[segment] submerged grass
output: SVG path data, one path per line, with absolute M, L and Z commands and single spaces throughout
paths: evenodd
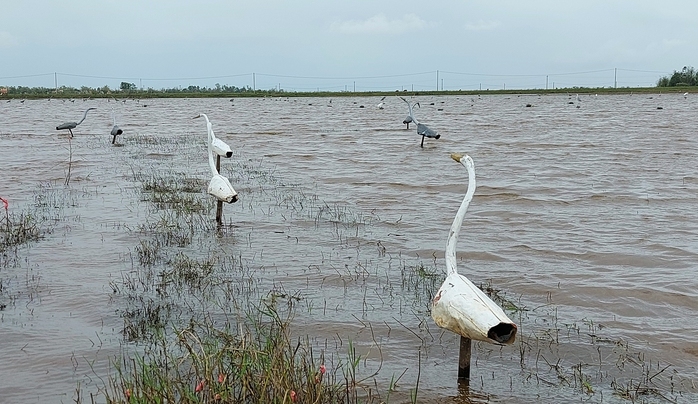
M 245 185 L 245 194 L 235 209 L 245 209 L 275 225 L 268 234 L 283 234 L 287 241 L 298 246 L 308 280 L 307 290 L 286 291 L 282 278 L 289 276 L 287 270 L 255 245 L 256 232 L 229 224 L 217 229 L 210 214 L 211 200 L 205 193 L 206 182 L 190 178 L 175 170 L 133 175 L 140 184 L 140 197 L 149 203 L 149 216 L 134 230 L 140 241 L 133 251 L 131 271 L 112 284 L 124 323 L 124 353 L 113 362 L 113 374 L 99 391 L 109 403 L 179 402 L 184 403 L 293 403 L 419 402 L 424 395 L 420 387 L 423 366 L 454 377 L 458 360 L 452 356 L 454 335 L 438 330 L 429 319 L 431 296 L 445 278 L 438 258 L 426 263 L 390 250 L 389 240 L 376 242 L 369 227 L 380 220 L 374 213 L 364 213 L 340 202 L 326 201 L 311 188 L 289 183 L 260 161 L 233 159 L 231 178 Z M 515 346 L 505 348 L 475 343 L 471 391 L 455 399 L 468 402 L 481 391 L 488 402 L 493 391 L 504 397 L 507 384 L 513 398 L 550 395 L 587 401 L 604 401 L 609 398 L 636 402 L 664 400 L 677 401 L 682 391 L 692 391 L 689 383 L 658 362 L 647 361 L 620 338 L 603 334 L 600 325 L 584 320 L 564 325 L 553 302 L 532 308 L 522 297 L 513 298 L 489 282 L 480 287 L 508 312 L 520 327 Z M 384 345 L 395 341 L 400 345 L 401 364 L 413 362 L 403 371 L 396 371 L 383 356 Z M 315 231 L 323 236 L 313 255 L 303 251 L 303 231 Z M 322 336 L 322 332 L 307 327 L 325 322 L 336 335 Z M 454 400 L 443 392 L 431 392 L 433 402 Z M 308 309 L 297 322 L 298 308 Z M 249 232 L 238 238 L 235 233 Z
M 6 267 L 18 261 L 17 248 L 42 239 L 54 230 L 54 224 L 62 220 L 63 208 L 67 206 L 72 206 L 76 204 L 70 195 L 69 190 L 54 188 L 51 183 L 41 185 L 38 191 L 34 195 L 32 203 L 17 214 L 10 200 L 7 207 L 2 206 L 2 213 L 0 213 L 0 267 Z
M 0 222 L 0 253 L 4 253 L 9 250 L 20 245 L 41 239 L 46 231 L 41 225 L 37 217 L 29 212 L 23 212 L 17 215 L 13 214 L 11 215 L 7 214 Z
M 166 402 L 189 403 L 336 403 L 347 402 L 347 398 L 356 390 L 354 380 L 348 380 L 342 365 L 333 368 L 325 359 L 324 353 L 316 354 L 308 339 L 291 340 L 290 331 L 293 310 L 278 310 L 276 304 L 292 305 L 292 299 L 282 303 L 276 298 L 274 303 L 267 301 L 245 315 L 245 321 L 234 324 L 225 321 L 221 326 L 208 316 L 192 322 L 185 328 L 175 331 L 172 341 L 163 336 L 159 338 L 154 349 L 130 359 L 124 359 L 115 366 L 116 372 L 105 395 L 108 403 L 143 403 Z

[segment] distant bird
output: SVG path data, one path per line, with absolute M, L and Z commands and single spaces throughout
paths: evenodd
M 686 92 L 683 94 L 685 99 L 686 99 L 689 93 L 687 92 Z
M 377 108 L 382 110 L 383 108 L 384 110 L 384 104 L 383 99 L 384 101 L 385 97 L 383 97 L 382 96 L 381 101 L 377 106 Z
M 409 124 L 415 121 L 413 115 L 413 108 L 415 105 L 419 107 L 421 107 L 419 103 L 420 102 L 414 102 L 416 103 L 412 104 L 404 98 L 402 97 L 398 97 L 401 99 L 408 105 L 408 115 L 403 121 L 404 124 L 406 124 L 408 130 L 409 128 Z
M 115 144 L 116 137 L 117 135 L 121 135 L 123 132 L 123 130 L 116 125 L 116 122 L 115 117 L 113 117 L 113 121 L 114 123 L 113 127 L 111 131 L 111 135 L 113 136 L 112 144 Z
M 68 122 L 60 125 L 56 127 L 56 130 L 59 130 L 68 129 L 70 133 L 70 138 L 74 137 L 73 136 L 72 130 L 82 123 L 85 119 L 88 111 L 97 109 L 93 107 L 92 108 L 88 108 L 85 112 L 83 118 L 78 122 Z
M 422 138 L 420 146 L 423 148 L 424 138 L 427 137 L 436 139 L 440 139 L 440 134 L 427 126 L 421 123 L 414 117 L 412 107 L 415 105 L 419 106 L 418 102 L 411 105 L 407 100 L 402 97 L 399 97 L 408 104 L 409 110 L 409 116 L 402 122 L 407 124 L 409 128 L 408 118 L 412 122 L 417 123 L 417 134 L 423 137 Z

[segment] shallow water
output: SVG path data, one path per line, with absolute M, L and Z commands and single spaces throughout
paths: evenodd
M 410 390 L 419 376 L 422 401 L 463 400 L 456 384 L 457 337 L 439 330 L 427 314 L 429 291 L 405 285 L 405 269 L 419 265 L 442 270 L 446 234 L 467 186 L 467 172 L 448 157 L 451 152 L 468 152 L 475 161 L 478 188 L 463 225 L 458 254 L 460 271 L 477 284 L 487 281 L 530 309 L 520 320 L 520 342 L 551 328 L 563 331 L 555 355 L 570 363 L 593 363 L 619 345 L 594 345 L 588 341 L 597 336 L 624 343 L 651 365 L 651 376 L 666 365 L 675 378 L 659 385 L 662 393 L 679 402 L 696 400 L 698 329 L 691 320 L 698 310 L 698 215 L 694 214 L 698 201 L 698 143 L 693 122 L 698 99 L 689 95 L 633 95 L 571 96 L 420 96 L 415 115 L 443 135 L 440 140 L 426 139 L 423 150 L 413 128 L 405 130 L 406 105 L 396 97 L 386 98 L 383 111 L 376 108 L 380 98 L 185 99 L 101 100 L 0 102 L 0 196 L 7 197 L 14 212 L 39 203 L 56 224 L 45 239 L 20 249 L 22 260 L 0 271 L 4 309 L 0 313 L 0 402 L 70 402 L 78 385 L 95 392 L 112 359 L 123 347 L 121 305 L 111 286 L 133 271 L 133 251 L 142 236 L 133 231 L 152 214 L 132 174 L 149 170 L 171 170 L 206 181 L 209 174 L 204 152 L 205 122 L 190 119 L 202 111 L 210 117 L 216 135 L 233 146 L 235 164 L 224 159 L 222 168 L 240 194 L 240 202 L 224 207 L 225 220 L 233 224 L 234 237 L 219 239 L 220 248 L 253 268 L 260 289 L 281 289 L 302 295 L 305 308 L 295 319 L 300 331 L 321 341 L 354 340 L 365 353 L 367 374 L 383 359 L 380 379 L 403 373 L 403 392 Z M 475 401 L 529 402 L 533 401 L 622 400 L 611 393 L 610 380 L 600 380 L 591 396 L 569 382 L 560 388 L 531 380 L 531 375 L 550 371 L 546 365 L 520 365 L 520 348 L 479 345 L 474 352 L 473 387 Z M 232 167 L 267 169 L 277 183 L 263 187 Z M 72 142 L 54 126 L 80 117 L 87 107 L 97 107 L 76 130 Z M 307 205 L 300 210 L 280 202 L 289 186 Z M 111 145 L 112 114 L 125 132 L 118 148 Z M 71 182 L 64 188 L 70 145 L 72 152 Z M 607 377 L 626 378 L 623 370 L 607 371 Z

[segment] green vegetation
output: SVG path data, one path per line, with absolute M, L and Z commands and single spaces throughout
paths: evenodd
M 693 67 L 689 66 L 684 66 L 681 71 L 674 71 L 670 77 L 665 76 L 658 80 L 657 87 L 681 87 L 694 86 L 698 85 L 698 74 Z
M 175 341 L 170 341 L 162 334 L 154 338 L 156 343 L 153 348 L 132 358 L 123 357 L 120 363 L 114 363 L 116 373 L 105 393 L 107 403 L 154 403 L 158 402 L 187 403 L 243 403 L 247 402 L 284 403 L 298 402 L 311 403 L 328 403 L 355 402 L 357 386 L 353 378 L 355 362 L 338 363 L 330 369 L 323 355 L 316 356 L 307 338 L 292 339 L 290 332 L 294 300 L 290 297 L 283 299 L 274 296 L 246 314 L 246 320 L 234 325 L 203 316 L 175 333 Z
M 273 89 L 264 90 L 216 84 L 214 88 L 195 86 L 191 85 L 183 88 L 143 89 L 137 89 L 133 83 L 122 82 L 119 89 L 112 89 L 107 86 L 96 88 L 84 87 L 78 88 L 62 86 L 58 88 L 14 86 L 3 87 L 8 90 L 5 95 L 0 94 L 0 99 L 30 99 L 53 98 L 63 99 L 80 98 L 113 98 L 118 99 L 131 98 L 135 99 L 148 98 L 203 98 L 254 97 L 336 97 L 369 96 L 386 96 L 398 94 L 409 96 L 418 95 L 467 95 L 490 94 L 563 94 L 571 92 L 582 94 L 592 93 L 599 94 L 655 93 L 659 90 L 666 92 L 683 92 L 688 87 L 697 85 L 698 79 L 691 68 L 684 67 L 681 72 L 675 72 L 671 78 L 665 76 L 659 80 L 656 87 L 622 87 L 618 88 L 608 87 L 577 87 L 546 89 L 469 90 L 415 91 L 366 91 L 362 92 L 342 91 L 337 92 L 331 91 L 294 92 L 281 89 Z

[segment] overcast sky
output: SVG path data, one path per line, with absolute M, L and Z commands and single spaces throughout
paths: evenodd
M 353 1 L 315 0 L 272 1 L 254 0 L 186 1 L 86 0 L 36 1 L 0 0 L 0 85 L 17 86 L 81 86 L 118 88 L 122 80 L 147 88 L 229 85 L 292 91 L 393 90 L 461 89 L 542 88 L 582 86 L 655 86 L 657 79 L 687 65 L 693 66 L 698 53 L 698 1 L 602 0 L 504 0 L 500 1 L 380 0 Z

